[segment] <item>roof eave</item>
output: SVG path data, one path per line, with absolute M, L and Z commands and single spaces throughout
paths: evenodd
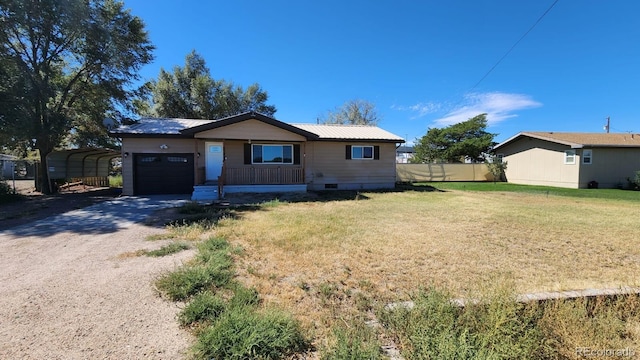
M 193 135 L 177 134 L 169 134 L 147 133 L 118 133 L 110 132 L 109 135 L 110 137 L 119 138 L 180 138 L 184 139 L 185 138 L 193 138 Z
M 568 146 L 578 149 L 583 147 L 586 145 L 571 142 L 563 141 L 526 132 L 521 132 L 511 137 L 499 144 L 493 147 L 494 151 L 507 145 L 523 137 L 528 137 L 550 142 Z
M 376 142 L 381 143 L 379 142 L 390 143 L 403 143 L 406 141 L 402 139 L 377 139 L 371 138 L 367 139 L 345 138 L 328 138 L 324 137 L 326 138 L 319 138 L 315 140 L 318 141 L 322 141 L 345 142 Z
M 222 127 L 248 120 L 254 119 L 282 129 L 302 136 L 310 140 L 314 140 L 318 139 L 318 135 L 307 131 L 260 113 L 254 112 L 246 112 L 240 114 L 217 120 L 210 123 L 197 126 L 181 130 L 181 134 L 193 136 L 196 132 L 197 133 Z

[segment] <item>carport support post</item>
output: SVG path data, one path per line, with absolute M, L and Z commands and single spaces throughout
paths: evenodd
M 13 192 L 13 194 L 15 194 L 17 193 L 16 189 L 15 178 L 15 160 L 12 160 L 11 162 L 12 174 Z

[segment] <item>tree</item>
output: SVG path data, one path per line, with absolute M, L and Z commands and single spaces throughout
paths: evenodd
M 0 102 L 0 138 L 25 149 L 37 149 L 40 157 L 40 189 L 45 192 L 49 191 L 45 157 L 65 141 L 78 145 L 108 144 L 105 118 L 110 116 L 113 123 L 119 123 L 127 110 L 131 109 L 131 100 L 139 91 L 131 88 L 131 83 L 139 79 L 138 70 L 153 59 L 151 45 L 141 19 L 130 14 L 121 2 L 114 0 L 0 0 Z
M 494 155 L 490 155 L 485 161 L 488 169 L 492 176 L 494 183 L 498 181 L 503 181 L 504 179 L 505 172 L 507 168 L 507 161 L 503 161 L 502 159 Z
M 467 158 L 477 162 L 482 162 L 496 144 L 493 140 L 495 134 L 486 132 L 487 123 L 486 114 L 480 114 L 466 121 L 443 128 L 430 128 L 422 138 L 418 139 L 415 148 L 415 154 L 411 162 L 426 163 L 441 161 L 451 163 L 459 163 L 464 162 Z
M 364 100 L 355 99 L 345 102 L 342 106 L 337 108 L 333 111 L 329 111 L 327 115 L 321 120 L 322 123 L 327 124 L 338 124 L 361 125 L 376 125 L 381 119 L 377 112 L 374 104 Z
M 175 66 L 172 72 L 161 69 L 157 79 L 148 83 L 147 87 L 150 91 L 151 97 L 144 101 L 137 103 L 139 112 L 143 115 L 158 117 L 204 119 L 217 119 L 248 111 L 255 111 L 271 117 L 276 111 L 275 106 L 266 104 L 269 95 L 257 84 L 250 85 L 246 91 L 242 88 L 224 80 L 216 80 L 212 78 L 210 71 L 201 55 L 193 51 L 186 56 L 184 67 Z

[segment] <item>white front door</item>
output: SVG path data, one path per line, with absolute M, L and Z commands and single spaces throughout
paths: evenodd
M 206 150 L 206 168 L 205 175 L 207 181 L 217 181 L 219 176 L 221 175 L 224 158 L 223 146 L 223 142 L 205 142 Z

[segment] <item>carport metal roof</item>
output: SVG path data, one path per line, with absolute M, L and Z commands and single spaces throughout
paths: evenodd
M 104 149 L 96 149 L 86 148 L 84 149 L 79 149 L 57 150 L 47 155 L 46 159 L 47 163 L 47 171 L 49 175 L 49 179 L 62 179 L 88 177 L 103 177 L 109 175 L 110 163 L 111 159 L 122 156 L 119 151 Z

